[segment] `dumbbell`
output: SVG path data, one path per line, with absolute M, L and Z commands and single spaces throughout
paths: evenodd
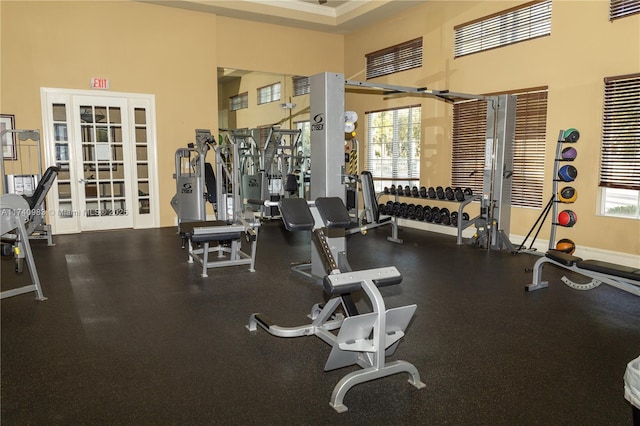
M 397 193 L 396 187 L 393 183 L 389 189 L 389 193 L 392 195 L 396 195 Z
M 383 193 L 388 195 L 389 193 L 390 195 L 390 190 L 386 185 L 383 190 Z
M 463 190 L 466 199 L 473 196 L 473 192 L 471 188 L 468 187 Z
M 436 197 L 436 192 L 434 188 L 433 187 L 429 187 L 428 190 L 428 197 L 431 199 L 435 199 Z
M 457 226 L 458 224 L 458 213 L 457 211 L 453 211 L 450 215 L 451 223 L 452 226 Z
M 400 214 L 400 203 L 398 202 L 394 202 L 393 205 L 393 209 L 392 207 L 391 214 L 394 216 L 399 216 Z
M 415 209 L 415 219 L 418 220 L 423 220 L 424 216 L 424 209 L 422 205 L 417 205 Z
M 440 210 L 440 218 L 441 218 L 440 222 L 445 225 L 450 225 L 451 223 L 450 211 L 446 208 L 444 208 Z
M 465 200 L 465 195 L 461 187 L 456 187 L 454 191 L 454 196 L 457 201 L 461 202 Z
M 406 217 L 410 219 L 415 219 L 415 205 L 413 204 L 409 204 L 407 208 L 407 213 Z
M 379 204 L 378 207 L 378 212 L 381 214 L 386 214 L 386 205 L 384 204 Z
M 427 205 L 423 209 L 423 220 L 426 222 L 430 222 L 432 219 L 431 207 Z
M 451 187 L 447 187 L 445 190 L 445 198 L 450 201 L 454 200 L 455 196 L 453 189 Z
M 436 223 L 440 223 L 441 222 L 440 209 L 437 207 L 432 207 L 431 211 L 432 215 L 432 221 Z
M 445 199 L 445 192 L 443 187 L 439 186 L 436 189 L 436 195 L 438 199 Z
M 429 197 L 428 196 L 427 190 L 426 187 L 422 186 L 421 186 L 419 190 L 419 193 L 420 197 L 425 198 Z
M 413 186 L 411 190 L 411 195 L 414 197 L 418 197 L 419 195 L 419 191 L 417 187 L 415 186 Z

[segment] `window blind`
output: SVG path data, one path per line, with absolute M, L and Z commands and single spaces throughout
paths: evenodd
M 297 96 L 311 93 L 310 92 L 310 82 L 309 77 L 299 76 L 292 77 L 293 87 L 293 96 Z
M 238 109 L 248 108 L 248 94 L 249 93 L 246 92 L 230 97 L 230 110 L 233 111 L 240 110 Z
M 369 79 L 411 69 L 420 67 L 422 66 L 423 44 L 422 37 L 412 40 L 370 53 L 365 55 L 366 61 L 366 79 Z
M 609 19 L 613 20 L 634 14 L 640 13 L 640 0 L 610 0 L 610 10 Z
M 542 207 L 542 195 L 544 178 L 547 102 L 547 88 L 537 88 L 508 93 L 517 95 L 515 132 L 513 146 L 512 205 L 516 206 L 538 208 Z M 485 161 L 485 149 L 487 101 L 470 100 L 454 103 L 452 134 L 452 186 L 469 187 L 476 193 L 481 193 L 483 189 L 483 177 Z
M 605 187 L 640 190 L 640 73 L 631 75 L 605 78 L 601 152 L 600 159 L 600 186 Z
M 551 20 L 552 4 L 551 0 L 532 2 L 477 20 L 454 27 L 454 58 L 511 44 L 544 36 L 551 34 Z

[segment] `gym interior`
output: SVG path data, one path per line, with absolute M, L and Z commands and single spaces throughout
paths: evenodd
M 0 2 L 0 105 L 3 149 L 2 184 L 1 420 L 9 424 L 440 424 L 472 425 L 555 424 L 640 425 L 640 227 L 637 147 L 625 161 L 627 183 L 611 183 L 603 164 L 611 128 L 625 127 L 637 145 L 638 125 L 608 121 L 609 89 L 621 81 L 636 84 L 630 94 L 637 99 L 640 67 L 640 6 L 611 18 L 620 1 L 452 2 L 415 1 L 363 2 L 328 0 L 283 2 L 86 2 L 60 1 Z M 374 113 L 418 108 L 417 174 L 385 177 L 373 139 Z M 465 28 L 494 19 L 519 19 L 528 8 L 543 8 L 548 26 L 541 34 L 470 53 L 457 50 Z M 531 93 L 544 94 L 539 176 L 521 176 L 525 190 L 516 194 L 518 120 L 523 114 L 514 102 Z M 265 178 L 264 164 L 245 163 L 256 147 L 266 159 L 268 141 L 281 141 L 308 132 L 310 141 L 293 191 L 283 182 Z M 482 103 L 480 166 L 459 168 L 460 106 L 468 99 Z M 420 50 L 420 63 L 375 77 L 368 61 L 406 45 Z M 609 209 L 613 188 L 635 197 L 635 210 Z M 261 188 L 248 197 L 245 177 L 255 164 Z M 298 156 L 281 145 L 269 160 Z M 442 224 L 444 208 L 456 214 L 457 226 Z M 297 92 L 302 77 L 309 78 L 308 92 Z M 474 191 L 456 190 L 460 182 L 472 182 Z

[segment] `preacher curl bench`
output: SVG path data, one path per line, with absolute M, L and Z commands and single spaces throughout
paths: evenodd
M 544 257 L 539 258 L 534 265 L 533 270 L 533 282 L 525 286 L 525 291 L 531 291 L 547 287 L 549 282 L 541 280 L 542 268 L 546 262 L 577 273 L 592 279 L 588 283 L 582 284 L 574 282 L 565 276 L 561 280 L 569 286 L 578 290 L 590 290 L 604 283 L 636 295 L 640 297 L 640 269 L 611 263 L 594 260 L 587 260 L 556 250 L 548 250 Z
M 408 362 L 400 360 L 386 363 L 385 357 L 394 353 L 416 309 L 416 304 L 387 310 L 378 287 L 401 283 L 402 276 L 394 266 L 353 272 L 346 261 L 344 252 L 334 254 L 327 240 L 327 233 L 343 232 L 349 227 L 351 220 L 342 199 L 335 197 L 317 198 L 312 205 L 324 225 L 318 228 L 306 200 L 300 199 L 283 199 L 278 203 L 286 230 L 313 230 L 312 238 L 321 255 L 327 273 L 323 281 L 324 290 L 332 298 L 323 305 L 315 304 L 311 311 L 311 324 L 295 327 L 282 327 L 274 324 L 261 313 L 251 314 L 247 328 L 254 333 L 259 326 L 271 334 L 280 337 L 295 337 L 315 335 L 333 348 L 325 365 L 325 371 L 357 364 L 364 369 L 347 374 L 335 385 L 329 405 L 340 413 L 348 410 L 342 402 L 347 392 L 355 385 L 403 372 L 409 373 L 409 383 L 419 389 L 425 387 L 415 366 Z M 358 313 L 350 293 L 363 289 L 372 304 L 372 313 Z M 337 312 L 341 305 L 344 314 Z M 339 329 L 337 335 L 330 331 Z

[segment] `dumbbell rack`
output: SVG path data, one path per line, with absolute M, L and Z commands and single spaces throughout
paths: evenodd
M 553 181 L 552 190 L 553 195 L 552 198 L 552 205 L 551 209 L 553 221 L 551 225 L 548 250 L 555 249 L 556 234 L 557 226 L 559 225 L 557 221 L 558 215 L 558 204 L 561 203 L 558 194 L 560 182 L 567 182 L 559 178 L 559 172 L 562 162 L 572 161 L 574 160 L 566 160 L 562 158 L 563 144 L 568 142 L 573 143 L 576 141 L 567 141 L 565 136 L 566 130 L 560 130 L 559 133 L 554 161 Z
M 468 220 L 463 219 L 463 214 L 466 207 L 472 202 L 481 200 L 482 196 L 479 194 L 464 199 L 463 201 L 451 200 L 444 198 L 435 198 L 416 196 L 411 195 L 387 194 L 385 193 L 384 195 L 394 196 L 396 202 L 400 202 L 400 197 L 404 197 L 412 199 L 433 200 L 441 202 L 458 203 L 458 221 L 456 226 L 457 232 L 457 245 L 463 245 L 463 239 L 462 234 L 463 230 L 474 224 L 476 220 L 480 217 L 479 215 L 473 218 L 469 218 Z M 425 222 L 437 225 L 451 227 L 450 225 L 433 222 Z M 402 218 L 409 220 L 415 220 L 417 219 Z

